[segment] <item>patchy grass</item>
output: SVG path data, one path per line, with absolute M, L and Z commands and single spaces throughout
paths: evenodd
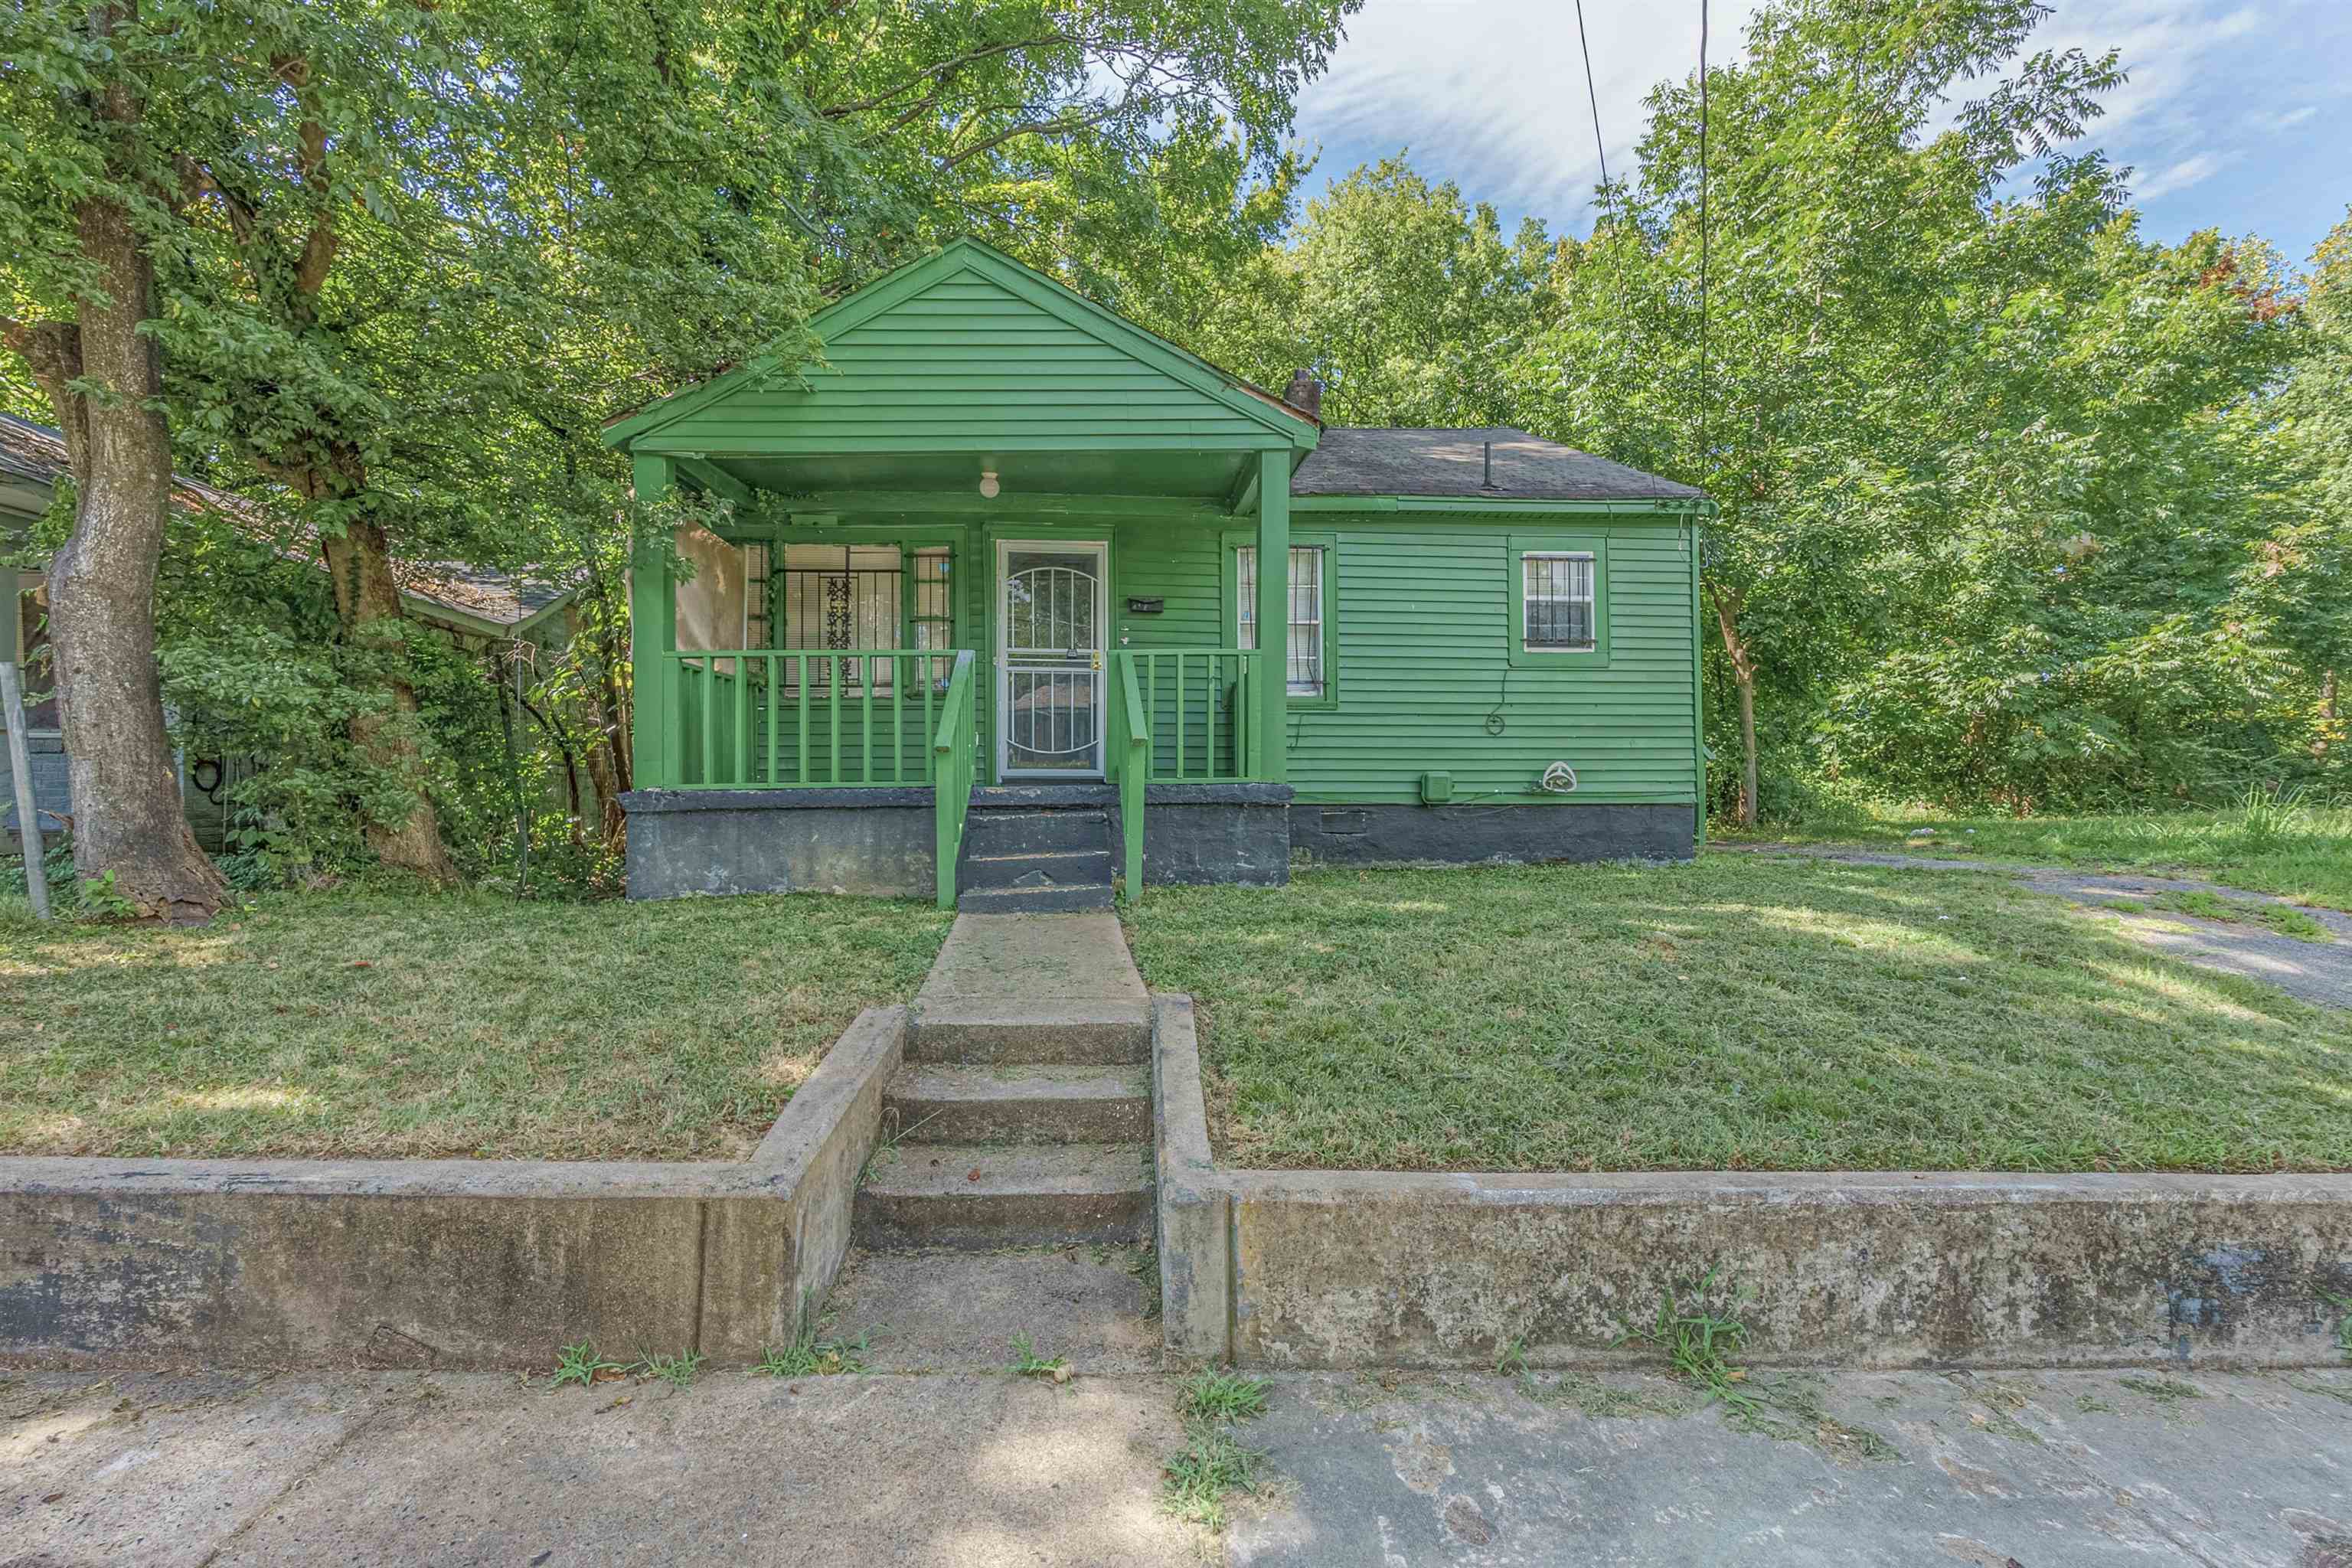
M 1287 889 L 1153 888 L 1130 919 L 1137 958 L 1154 989 L 1192 992 L 1201 1004 L 1212 1122 L 1220 1157 L 1243 1166 L 1480 1170 L 1785 1169 L 2337 1170 L 2352 1168 L 2352 1016 L 2299 1002 L 2269 986 L 2180 964 L 1997 878 L 1721 855 L 1682 867 L 1601 866 L 1302 872 Z
M 264 895 L 200 930 L 29 921 L 0 911 L 0 1152 L 63 1154 L 721 1159 L 745 1155 L 858 1009 L 911 996 L 935 954 L 950 918 L 914 903 L 801 896 L 581 904 L 520 903 L 491 895 L 355 892 Z
M 1161 1510 L 1210 1534 L 1221 1532 L 1230 1521 L 1228 1500 L 1235 1491 L 1255 1495 L 1260 1490 L 1265 1451 L 1241 1443 L 1234 1429 L 1235 1424 L 1261 1416 L 1266 1410 L 1272 1384 L 1226 1370 L 1210 1370 L 1187 1378 L 1179 1390 L 1178 1411 L 1185 1425 L 1185 1445 L 1163 1464 Z
M 2290 804 L 2212 811 L 2017 818 L 1944 816 L 1916 810 L 1889 810 L 1847 821 L 1724 838 L 1726 842 L 1779 842 L 1832 845 L 1943 857 L 1951 856 L 2192 877 L 2340 910 L 2352 910 L 2352 809 Z M 1911 834 L 1930 829 L 1933 837 L 1914 839 Z
M 2175 889 L 2148 900 L 2147 907 L 2176 911 L 2219 923 L 2263 925 L 2277 934 L 2303 941 L 2324 943 L 2333 942 L 2333 932 L 2311 915 L 2288 906 L 2259 903 L 2229 898 L 2202 889 Z

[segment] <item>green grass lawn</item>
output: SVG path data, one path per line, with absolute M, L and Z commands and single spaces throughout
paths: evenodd
M 267 895 L 197 931 L 31 921 L 21 899 L 0 908 L 0 1152 L 131 1155 L 477 1156 L 504 1158 L 730 1158 L 745 1154 L 860 1007 L 911 997 L 941 942 L 950 918 L 919 904 L 812 896 L 524 905 L 489 894 L 339 893 Z
M 2199 878 L 2340 910 L 2352 910 L 2352 808 L 2292 807 L 2251 815 L 2242 809 L 2152 814 L 2015 818 L 1941 816 L 1916 810 L 1888 810 L 1853 821 L 1729 837 L 1725 842 L 1781 842 L 1837 845 L 1937 856 L 1958 856 Z M 1933 838 L 1922 843 L 1908 837 L 1920 827 L 1935 830 Z
M 1192 992 L 1199 1004 L 1213 1133 L 1220 1159 L 1241 1166 L 1486 1170 L 1772 1169 L 2337 1170 L 2352 1168 L 2352 1016 L 2300 1003 L 2265 985 L 2182 965 L 1997 878 L 1713 854 L 1683 868 L 1612 866 L 1303 872 L 1287 890 L 1152 888 L 1131 920 L 1135 954 L 1152 988 Z

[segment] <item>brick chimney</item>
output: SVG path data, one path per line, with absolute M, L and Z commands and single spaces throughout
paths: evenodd
M 1283 395 L 1286 402 L 1313 417 L 1318 418 L 1324 385 L 1305 369 L 1297 369 L 1294 373 Z

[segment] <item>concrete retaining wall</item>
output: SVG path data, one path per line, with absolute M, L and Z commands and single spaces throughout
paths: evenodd
M 0 1159 L 0 1359 L 37 1363 L 194 1362 L 208 1365 L 545 1367 L 558 1345 L 589 1338 L 612 1355 L 695 1348 L 721 1364 L 744 1362 L 791 1336 L 802 1300 L 821 1300 L 847 1251 L 853 1189 L 878 1131 L 882 1090 L 903 1052 L 905 1008 L 863 1013 L 794 1096 L 750 1162 L 723 1163 Z
M 1155 1070 L 1161 1172 L 1159 1226 L 1166 1344 L 1179 1357 L 1265 1366 L 1492 1365 L 1501 1346 L 1519 1338 L 1536 1365 L 1609 1361 L 1627 1324 L 1649 1319 L 1664 1293 L 1715 1268 L 1722 1288 L 1713 1300 L 1748 1325 L 1750 1360 L 1876 1366 L 2015 1366 L 2177 1363 L 2265 1367 L 2340 1363 L 2327 1295 L 2352 1297 L 2352 1176 L 2284 1176 L 1664 1173 L 1590 1175 L 1255 1172 L 1218 1169 L 1211 1159 L 1190 1001 L 1170 996 L 1155 1004 Z

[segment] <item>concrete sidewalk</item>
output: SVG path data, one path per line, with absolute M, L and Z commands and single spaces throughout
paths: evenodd
M 1234 1527 L 1228 1560 L 1248 1565 L 1612 1564 L 1635 1568 L 1852 1564 L 1989 1568 L 2352 1568 L 2352 1371 L 2253 1377 L 2077 1373 L 2003 1375 L 1851 1374 L 1778 1380 L 1776 1401 L 1748 1421 L 1691 1405 L 1684 1386 L 1661 1378 L 1459 1376 L 1425 1383 L 1394 1373 L 1286 1378 L 1272 1411 L 1249 1432 L 1284 1479 L 1274 1505 Z
M 1537 1564 L 2093 1568 L 2352 1568 L 2352 1370 L 2251 1377 L 2092 1373 L 1963 1376 L 1848 1373 L 1780 1384 L 1760 1422 L 1739 1422 L 1654 1375 L 1279 1375 L 1269 1414 L 1240 1433 L 1268 1451 L 1268 1482 L 1221 1544 L 1202 1542 L 1156 1511 L 1160 1464 L 1181 1442 L 1172 1379 L 1131 1367 L 1117 1342 L 1084 1347 L 1068 1384 L 1004 1375 L 992 1335 L 979 1336 L 955 1370 L 775 1380 L 741 1371 L 709 1373 L 687 1390 L 626 1381 L 559 1391 L 487 1374 L 84 1379 L 46 1373 L 0 1380 L 0 1568 L 366 1564 L 564 1568 L 604 1564 L 1182 1564 L 1217 1557 L 1250 1565 Z M 1086 1258 L 1055 1258 L 1026 1289 L 1099 1298 L 1118 1270 Z M 880 1363 L 935 1363 L 957 1349 L 936 1339 Z M 876 1275 L 861 1300 L 903 1305 L 900 1283 Z

